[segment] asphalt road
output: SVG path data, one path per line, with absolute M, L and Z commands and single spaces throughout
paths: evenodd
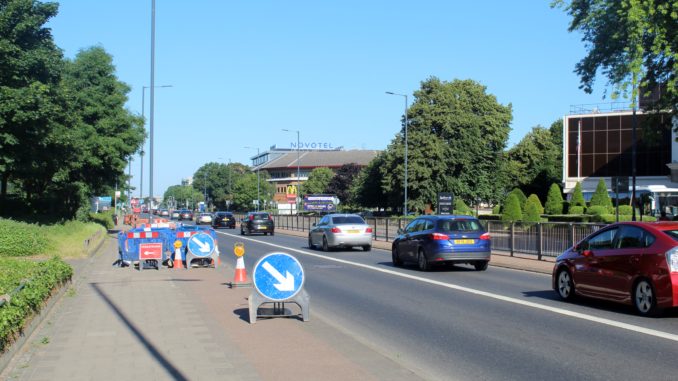
M 322 320 L 382 353 L 425 378 L 433 379 L 478 380 L 535 379 L 578 380 L 641 379 L 662 380 L 675 379 L 678 372 L 678 312 L 672 311 L 662 318 L 655 319 L 636 317 L 630 307 L 585 300 L 569 303 L 561 302 L 550 288 L 550 277 L 541 274 L 491 267 L 486 272 L 477 272 L 466 266 L 445 267 L 424 274 L 413 267 L 393 268 L 389 252 L 375 249 L 369 253 L 358 250 L 325 253 L 307 248 L 306 239 L 292 236 L 239 236 L 239 230 L 222 230 L 218 231 L 221 256 L 228 261 L 235 242 L 244 242 L 246 248 L 245 263 L 249 272 L 258 259 L 269 252 L 284 252 L 294 255 L 304 267 L 306 276 L 305 288 L 311 297 L 311 318 Z

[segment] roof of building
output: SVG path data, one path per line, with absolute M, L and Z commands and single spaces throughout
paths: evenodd
M 347 150 L 345 151 L 299 151 L 298 156 L 296 151 L 286 153 L 277 158 L 263 164 L 256 169 L 273 169 L 302 167 L 306 168 L 325 167 L 340 167 L 345 164 L 354 163 L 365 167 L 380 152 L 376 150 Z M 299 157 L 299 164 L 297 164 L 297 157 Z

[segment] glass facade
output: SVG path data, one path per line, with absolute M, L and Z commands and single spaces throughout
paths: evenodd
M 589 115 L 580 117 L 572 116 L 567 119 L 568 147 L 567 145 L 568 177 L 591 177 L 632 176 L 632 114 L 611 114 L 609 115 Z M 636 162 L 637 176 L 667 176 L 670 172 L 666 164 L 671 162 L 671 131 L 667 122 L 669 118 L 653 118 L 652 123 L 658 124 L 645 129 L 644 124 L 651 121 L 644 114 L 637 114 L 637 158 Z

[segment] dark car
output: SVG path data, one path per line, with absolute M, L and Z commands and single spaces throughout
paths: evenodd
M 215 213 L 212 223 L 212 227 L 215 229 L 223 227 L 230 229 L 235 229 L 236 222 L 235 218 L 231 212 L 225 212 L 219 211 Z
M 475 217 L 458 215 L 438 216 L 429 215 L 416 218 L 403 229 L 399 229 L 399 233 L 392 245 L 392 261 L 395 266 L 401 266 L 406 262 L 415 262 L 421 271 L 428 271 L 432 264 L 442 263 L 465 264 L 471 264 L 479 271 L 486 270 L 491 257 L 491 243 L 490 236 L 479 221 Z
M 592 234 L 559 256 L 554 266 L 552 276 L 552 286 L 561 298 L 570 301 L 577 295 L 617 302 L 634 306 L 639 314 L 645 316 L 658 315 L 662 309 L 678 306 L 678 222 L 658 222 L 654 223 L 632 222 L 624 222 L 610 225 Z
M 179 211 L 179 215 L 178 220 L 193 220 L 193 212 L 189 210 L 185 209 Z
M 272 217 L 269 213 L 265 212 L 249 212 L 241 221 L 240 230 L 241 228 L 241 235 L 250 235 L 254 233 L 260 233 L 274 235 L 274 222 Z

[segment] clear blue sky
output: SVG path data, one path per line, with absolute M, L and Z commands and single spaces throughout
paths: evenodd
M 550 9 L 550 0 L 484 1 L 375 1 L 353 0 L 335 1 L 219 0 L 185 1 L 156 0 L 156 85 L 172 84 L 172 88 L 155 89 L 154 193 L 161 196 L 166 188 L 190 176 L 206 162 L 245 162 L 256 152 L 243 146 L 259 147 L 263 151 L 274 145 L 288 148 L 297 136 L 280 129 L 301 130 L 301 142 L 326 142 L 349 149 L 384 149 L 398 132 L 404 105 L 402 97 L 385 95 L 385 91 L 412 94 L 427 77 L 435 76 L 443 80 L 472 79 L 481 83 L 502 103 L 514 105 L 509 147 L 518 142 L 535 125 L 547 126 L 569 112 L 570 105 L 603 102 L 604 81 L 599 80 L 596 93 L 587 96 L 581 89 L 573 67 L 586 53 L 579 33 L 568 33 L 569 18 L 561 9 Z M 112 55 L 119 79 L 132 87 L 127 106 L 133 113 L 142 114 L 142 86 L 150 85 L 150 40 L 151 0 L 62 0 L 58 14 L 48 25 L 65 56 L 71 58 L 81 49 L 99 45 Z M 132 164 L 132 185 L 139 191 L 140 168 L 138 156 Z M 148 194 L 148 160 L 144 165 L 144 195 Z M 147 89 L 145 111 L 148 120 L 150 94 Z

